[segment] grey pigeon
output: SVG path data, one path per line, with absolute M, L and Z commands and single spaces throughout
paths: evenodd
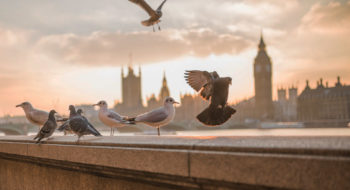
M 95 104 L 93 105 L 95 106 L 99 106 L 99 111 L 98 116 L 101 122 L 106 125 L 110 127 L 111 127 L 111 131 L 110 136 L 114 135 L 114 129 L 119 127 L 123 127 L 127 125 L 127 124 L 131 124 L 130 122 L 126 120 L 127 118 L 126 116 L 122 116 L 115 112 L 115 111 L 108 109 L 108 105 L 107 105 L 106 101 L 102 100 Z
M 166 0 L 163 1 L 156 10 L 154 10 L 144 1 L 146 0 L 129 0 L 129 1 L 134 3 L 138 5 L 147 12 L 150 17 L 150 18 L 141 22 L 142 25 L 147 26 L 152 26 L 153 28 L 153 32 L 155 32 L 154 28 L 154 24 L 156 24 L 158 25 L 158 29 L 161 30 L 161 29 L 158 23 L 162 21 L 160 19 L 162 16 L 162 12 L 161 10 L 163 6 L 166 1 Z
M 74 134 L 74 133 L 71 129 L 69 125 L 69 118 L 63 118 L 57 121 L 64 122 L 58 129 L 58 131 L 64 132 L 64 135 L 70 134 Z M 83 118 L 87 120 L 84 116 L 82 116 L 83 110 L 79 108 L 76 112 L 77 112 L 77 114 L 83 117 Z
M 78 142 L 79 142 L 81 136 L 85 135 L 89 135 L 91 134 L 95 136 L 101 136 L 101 134 L 93 127 L 91 123 L 89 123 L 87 119 L 77 113 L 74 106 L 70 104 L 69 108 L 70 112 L 70 116 L 68 122 L 68 124 L 70 128 L 78 137 L 77 143 Z
M 57 126 L 56 120 L 54 115 L 56 112 L 55 110 L 51 110 L 48 116 L 48 118 L 44 125 L 40 130 L 34 139 L 34 140 L 38 139 L 36 143 L 38 143 L 44 138 L 50 137 L 54 132 Z
M 199 93 L 206 100 L 210 100 L 210 106 L 200 113 L 197 117 L 198 120 L 204 124 L 209 126 L 213 126 L 220 125 L 226 122 L 236 111 L 236 110 L 227 104 L 228 95 L 229 89 L 229 85 L 233 83 L 231 77 L 220 77 L 215 71 L 211 73 L 206 71 L 192 70 L 185 72 L 185 78 L 188 84 Z
M 164 126 L 168 124 L 174 119 L 175 115 L 175 111 L 174 104 L 180 104 L 173 99 L 174 98 L 168 97 L 167 97 L 164 102 L 164 106 L 161 107 L 153 110 L 149 112 L 139 115 L 133 118 L 130 118 L 127 120 L 136 123 L 143 123 L 150 126 L 155 127 L 157 128 L 158 132 L 158 136 L 160 136 L 160 127 Z
M 26 102 L 24 102 L 15 106 L 17 107 L 22 107 L 25 113 L 25 115 L 29 122 L 35 125 L 39 126 L 39 129 L 44 125 L 48 118 L 49 114 L 48 112 L 34 108 L 31 104 L 32 103 Z

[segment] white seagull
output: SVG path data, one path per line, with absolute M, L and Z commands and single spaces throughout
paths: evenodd
M 167 97 L 164 102 L 164 106 L 161 107 L 145 113 L 137 116 L 133 118 L 130 118 L 127 120 L 136 123 L 143 123 L 152 127 L 156 127 L 158 131 L 158 136 L 160 136 L 160 127 L 164 126 L 168 124 L 174 119 L 175 115 L 175 109 L 174 104 L 180 104 L 173 99 L 174 98 L 168 97 Z
M 41 129 L 42 127 L 48 119 L 49 115 L 49 113 L 45 111 L 37 109 L 34 108 L 31 104 L 32 103 L 26 102 L 24 102 L 15 106 L 17 107 L 22 107 L 25 113 L 25 115 L 29 122 L 40 127 L 38 128 Z
M 98 116 L 101 122 L 106 125 L 110 127 L 111 127 L 111 131 L 110 135 L 113 136 L 114 134 L 114 128 L 123 127 L 127 125 L 127 124 L 131 124 L 131 122 L 127 121 L 127 117 L 123 116 L 120 115 L 112 110 L 108 109 L 108 105 L 107 105 L 106 101 L 102 100 L 92 106 L 99 106 L 99 111 Z

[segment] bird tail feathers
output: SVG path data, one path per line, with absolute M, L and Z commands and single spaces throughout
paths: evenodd
M 207 108 L 198 115 L 197 118 L 200 122 L 206 125 L 213 126 L 220 125 L 226 122 L 236 111 L 235 109 L 230 106 L 224 106 L 224 108 L 219 107 L 216 105 L 214 105 L 210 104 L 208 108 Z
M 125 121 L 129 123 L 127 124 L 136 124 L 135 117 L 130 117 L 132 118 L 125 118 Z

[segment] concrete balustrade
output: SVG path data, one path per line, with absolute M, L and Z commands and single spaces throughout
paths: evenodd
M 123 189 L 265 189 L 350 189 L 350 137 L 211 137 L 137 136 L 127 137 L 123 136 L 109 137 L 85 137 L 79 144 L 75 144 L 76 136 L 56 137 L 41 144 L 34 144 L 33 137 L 21 136 L 6 136 L 0 138 L 0 189 Z

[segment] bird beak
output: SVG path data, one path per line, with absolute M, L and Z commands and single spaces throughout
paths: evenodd
M 20 105 L 16 105 L 16 107 L 22 107 L 22 104 L 18 104 Z
M 100 104 L 94 104 L 91 106 L 98 106 Z
M 174 101 L 174 104 L 181 104 L 178 102 Z

